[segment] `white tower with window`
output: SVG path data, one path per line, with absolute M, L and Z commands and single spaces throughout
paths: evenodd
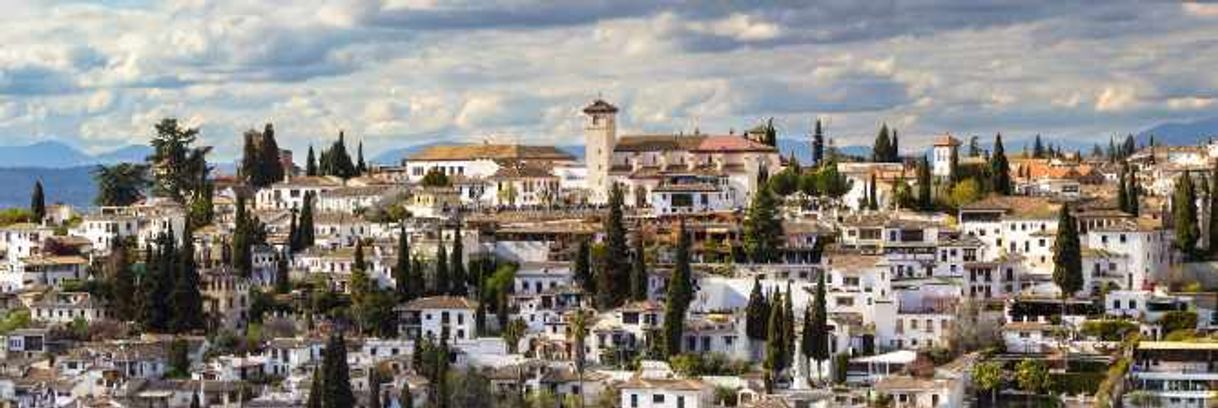
M 933 176 L 943 178 L 951 177 L 952 167 L 952 157 L 956 155 L 960 141 L 949 134 L 945 134 L 935 139 L 933 147 L 931 164 Z
M 598 99 L 582 110 L 589 118 L 585 131 L 585 155 L 584 159 L 587 170 L 587 185 L 591 192 L 589 199 L 594 203 L 603 203 L 607 201 L 609 188 L 609 172 L 616 139 L 616 118 L 617 108 L 601 99 Z

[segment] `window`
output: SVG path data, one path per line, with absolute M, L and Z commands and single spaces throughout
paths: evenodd
M 638 395 L 636 394 L 631 394 L 630 399 L 631 400 L 630 405 L 633 408 L 637 408 L 638 406 Z
M 663 404 L 665 401 L 665 396 L 662 394 L 654 394 L 652 400 L 654 405 L 655 404 Z

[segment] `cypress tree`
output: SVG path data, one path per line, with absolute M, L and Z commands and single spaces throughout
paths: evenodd
M 356 172 L 361 175 L 365 174 L 367 171 L 367 166 L 365 162 L 363 150 L 363 145 L 362 140 L 358 143 L 357 154 Z
M 177 269 L 171 300 L 174 313 L 170 322 L 175 333 L 182 333 L 202 329 L 204 325 L 203 316 L 202 296 L 199 289 L 200 279 L 194 259 L 194 247 L 190 229 L 188 228 L 184 233 L 182 248 L 177 252 L 175 265 Z
M 441 229 L 438 239 L 436 254 L 434 277 L 435 281 L 435 291 L 437 295 L 446 295 L 450 294 L 451 288 L 449 272 L 447 262 L 448 255 L 445 249 L 442 231 Z
M 875 173 L 871 173 L 870 180 L 868 187 L 868 197 L 867 204 L 869 209 L 876 212 L 879 208 L 877 194 L 877 182 Z
M 381 382 L 378 372 L 375 365 L 370 366 L 368 370 L 369 396 L 368 408 L 381 408 L 381 394 L 380 390 Z
M 994 151 L 990 161 L 990 185 L 993 191 L 1002 195 L 1010 195 L 1012 191 L 1011 179 L 1009 171 L 1009 165 L 1005 153 L 1001 137 L 1001 134 L 997 134 L 995 140 L 994 147 Z
M 1209 215 L 1207 229 L 1209 241 L 1208 248 L 1211 256 L 1218 255 L 1218 165 L 1216 165 L 1212 171 L 1210 179 L 1210 184 L 1208 197 L 1208 211 Z
M 746 216 L 743 223 L 744 243 L 744 249 L 750 260 L 756 263 L 768 263 L 778 259 L 783 237 L 783 231 L 782 222 L 777 211 L 777 204 L 771 192 L 765 188 L 759 188 L 754 194 L 752 201 L 746 212 Z
M 927 157 L 924 155 L 919 161 L 916 171 L 917 172 L 918 194 L 918 208 L 924 211 L 929 211 L 933 209 L 932 186 L 930 166 Z
M 260 163 L 259 145 L 261 137 L 255 130 L 249 129 L 243 135 L 243 142 L 242 157 L 239 170 L 240 177 L 251 185 L 257 187 L 265 187 L 262 183 L 262 170 Z
M 408 382 L 403 381 L 401 385 L 401 390 L 399 394 L 399 406 L 402 408 L 413 408 L 413 403 L 414 398 L 409 386 Z
M 889 131 L 887 125 L 883 124 L 874 142 L 872 152 L 872 162 L 887 162 L 890 156 L 891 144 L 889 136 Z
M 136 304 L 137 298 L 137 289 L 135 285 L 135 278 L 132 273 L 127 246 L 118 237 L 113 236 L 110 251 L 107 257 L 105 267 L 106 276 L 110 283 L 112 293 L 110 301 L 112 309 L 116 318 L 125 321 L 136 319 L 138 309 Z
M 812 151 L 813 164 L 818 165 L 822 164 L 824 157 L 824 150 L 825 142 L 821 120 L 818 118 L 815 122 L 815 126 L 813 138 Z
M 1035 137 L 1033 148 L 1032 157 L 1035 158 L 1043 158 L 1045 155 L 1045 149 L 1042 143 L 1041 137 L 1038 133 Z
M 367 271 L 367 266 L 364 255 L 363 250 L 363 239 L 357 238 L 354 246 L 352 268 L 353 270 L 362 271 Z
M 1190 175 L 1187 170 L 1176 181 L 1172 199 L 1172 205 L 1175 236 L 1175 242 L 1179 250 L 1184 253 L 1187 258 L 1195 254 L 1196 246 L 1200 234 L 1197 222 L 1196 196 L 1195 189 Z
M 598 271 L 600 275 L 597 280 L 597 297 L 601 307 L 610 308 L 621 304 L 628 294 L 626 289 L 629 279 L 629 254 L 627 246 L 626 232 L 623 221 L 623 204 L 624 198 L 620 186 L 615 183 L 611 189 L 609 197 L 609 211 L 604 223 L 606 253 L 603 267 Z
M 30 210 L 35 221 L 41 223 L 46 216 L 46 206 L 43 185 L 40 180 L 35 182 L 31 196 Z
M 321 374 L 323 370 L 320 366 L 313 370 L 312 380 L 306 404 L 306 408 L 322 408 L 322 396 L 324 392 L 324 385 Z
M 1140 189 L 1137 180 L 1137 172 L 1130 170 L 1126 178 L 1127 180 L 1127 184 L 1125 189 L 1127 194 L 1127 212 L 1137 217 L 1140 211 Z
M 783 298 L 783 319 L 782 323 L 783 353 L 783 367 L 792 367 L 796 351 L 795 327 L 795 316 L 793 312 L 792 295 L 790 283 L 788 282 L 786 294 Z
M 300 214 L 297 236 L 299 242 L 300 250 L 314 246 L 315 240 L 314 218 L 313 215 L 314 195 L 310 192 L 306 192 L 304 196 L 303 205 Z
M 295 208 L 291 212 L 290 225 L 289 223 L 288 252 L 290 254 L 301 250 L 299 233 L 298 220 L 299 215 Z
M 781 292 L 775 292 L 775 297 L 771 304 L 767 325 L 766 348 L 766 353 L 763 365 L 766 370 L 765 386 L 767 394 L 772 394 L 774 385 L 784 368 L 782 362 L 786 360 L 783 355 L 784 349 L 782 329 L 784 319 L 782 306 L 783 302 Z
M 898 135 L 898 130 L 894 127 L 891 132 L 890 147 L 888 162 L 900 162 L 899 144 Z
M 231 253 L 232 253 L 231 266 L 242 276 L 247 278 L 251 276 L 253 268 L 253 258 L 252 249 L 254 244 L 253 239 L 255 224 L 247 212 L 246 205 L 246 198 L 242 195 L 238 194 L 236 204 L 234 221 L 235 225 L 231 242 L 232 246 Z
M 454 229 L 454 237 L 449 265 L 450 273 L 450 291 L 452 295 L 459 296 L 464 296 L 468 294 L 467 284 L 468 280 L 463 251 L 463 244 L 461 236 L 461 221 L 459 218 Z
M 665 312 L 665 317 L 663 325 L 665 343 L 664 356 L 669 357 L 679 355 L 685 320 L 685 316 L 694 294 L 690 261 L 690 239 L 685 230 L 683 218 L 678 228 L 679 237 L 674 260 L 675 264 L 668 287 Z
M 1076 223 L 1067 204 L 1063 204 L 1059 211 L 1057 230 L 1053 251 L 1054 268 L 1052 277 L 1054 282 L 1062 291 L 1063 298 L 1067 298 L 1081 290 L 1084 283 L 1082 271 L 1081 247 Z
M 337 330 L 330 338 L 326 346 L 322 364 L 323 376 L 322 387 L 323 385 L 322 404 L 325 408 L 351 408 L 355 406 L 355 398 L 351 388 L 347 358 L 347 351 L 341 330 Z
M 267 123 L 261 135 L 261 142 L 259 148 L 261 158 L 259 164 L 261 168 L 264 185 L 269 185 L 283 180 L 285 175 L 285 170 L 281 161 L 280 150 L 275 137 L 272 123 Z
M 291 289 L 290 274 L 290 268 L 289 257 L 286 255 L 280 255 L 277 262 L 275 285 L 275 289 L 276 293 L 283 294 L 289 293 Z
M 811 333 L 805 332 L 804 334 L 805 338 L 810 337 L 810 340 L 805 340 L 810 349 L 810 357 L 817 362 L 818 377 L 821 377 L 820 372 L 821 363 L 830 359 L 828 317 L 828 313 L 826 299 L 825 276 L 822 274 L 819 279 L 816 289 L 814 300 L 810 306 L 811 310 Z M 810 326 L 805 322 L 805 331 Z
M 595 296 L 596 292 L 595 287 L 595 281 L 591 271 L 590 246 L 587 240 L 580 240 L 573 262 L 573 273 L 576 281 L 588 296 Z
M 414 287 L 418 282 L 412 280 L 410 248 L 404 224 L 399 229 L 397 256 L 397 260 L 394 270 L 395 288 L 400 301 L 407 301 L 413 299 L 415 292 Z
M 310 145 L 308 150 L 306 162 L 306 175 L 311 177 L 318 176 L 318 166 L 317 161 L 315 155 L 313 146 Z
M 1127 165 L 1123 166 L 1119 176 L 1117 192 L 1117 201 L 1118 209 L 1127 213 L 1129 212 L 1129 206 L 1128 204 L 1129 200 L 1127 188 L 1128 188 L 1128 176 L 1129 170 Z
M 645 248 L 643 232 L 641 226 L 635 235 L 632 268 L 630 280 L 630 299 L 637 301 L 642 301 L 647 300 L 648 276 L 645 261 Z
M 750 294 L 749 301 L 746 310 L 746 332 L 748 337 L 753 340 L 765 340 L 767 335 L 767 325 L 769 316 L 766 298 L 762 292 L 760 277 L 755 277 L 754 285 Z

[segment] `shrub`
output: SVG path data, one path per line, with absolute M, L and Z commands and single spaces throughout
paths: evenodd
M 1104 341 L 1120 341 L 1129 333 L 1135 332 L 1139 329 L 1136 324 L 1125 320 L 1107 319 L 1105 320 L 1091 320 L 1084 322 L 1083 326 L 1081 331 L 1084 335 L 1094 337 Z

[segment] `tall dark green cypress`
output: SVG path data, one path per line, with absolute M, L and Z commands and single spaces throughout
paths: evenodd
M 394 270 L 395 288 L 400 301 L 405 301 L 413 299 L 416 293 L 415 287 L 420 283 L 412 280 L 410 249 L 407 235 L 404 224 L 399 229 L 397 255 L 397 260 Z
M 313 146 L 311 144 L 308 150 L 306 162 L 305 175 L 311 177 L 319 175 L 318 170 L 318 165 Z
M 1139 216 L 1140 212 L 1140 189 L 1137 177 L 1137 173 L 1134 171 L 1130 171 L 1127 176 L 1126 179 L 1127 184 L 1125 189 L 1127 194 L 1127 212 L 1135 216 Z
M 1035 137 L 1032 154 L 1032 158 L 1044 158 L 1046 154 L 1044 145 L 1042 144 L 1041 135 L 1037 134 Z
M 281 152 L 275 136 L 275 132 L 271 123 L 267 123 L 261 135 L 261 140 L 259 148 L 260 155 L 259 166 L 261 167 L 263 182 L 267 185 L 283 181 L 285 177 L 285 170 L 281 160 Z
M 358 143 L 357 153 L 356 172 L 361 175 L 365 174 L 368 169 L 364 157 L 364 152 L 362 140 Z
M 451 288 L 451 284 L 447 262 L 448 254 L 444 247 L 443 231 L 441 230 L 438 236 L 437 248 L 435 256 L 435 269 L 434 273 L 435 285 L 435 291 L 437 295 L 446 295 L 450 294 Z
M 1127 213 L 1129 212 L 1128 182 L 1129 170 L 1128 165 L 1124 165 L 1119 173 L 1117 193 L 1117 201 L 1118 209 Z
M 326 408 L 351 408 L 355 406 L 355 398 L 351 388 L 346 346 L 341 329 L 331 335 L 325 349 L 325 355 L 322 362 L 323 378 L 322 384 L 323 388 L 322 401 L 322 406 Z
M 824 154 L 825 142 L 821 120 L 818 118 L 815 122 L 814 134 L 813 135 L 812 154 L 813 164 L 818 166 L 822 164 L 824 159 Z
M 1009 165 L 1002 141 L 1001 134 L 997 134 L 995 140 L 993 153 L 990 160 L 990 187 L 996 193 L 1003 195 L 1010 195 L 1012 192 L 1012 186 Z
M 767 325 L 769 317 L 769 311 L 766 298 L 762 291 L 761 282 L 759 275 L 754 281 L 754 285 L 750 293 L 749 301 L 746 308 L 746 333 L 749 338 L 753 340 L 765 340 L 767 335 Z
M 246 206 L 246 198 L 239 194 L 236 200 L 236 204 L 234 220 L 234 230 L 232 236 L 231 247 L 232 259 L 232 266 L 242 277 L 250 277 L 253 269 L 253 238 L 255 225 L 248 213 Z
M 609 197 L 609 207 L 607 216 L 604 221 L 605 243 L 606 252 L 603 267 L 599 268 L 596 287 L 596 297 L 601 308 L 610 308 L 620 305 L 628 293 L 625 287 L 628 283 L 629 275 L 628 252 L 626 234 L 623 218 L 624 197 L 620 186 L 615 183 L 611 189 Z
M 450 294 L 457 296 L 465 296 L 468 292 L 467 284 L 468 280 L 466 267 L 464 259 L 463 241 L 461 237 L 462 233 L 461 228 L 461 221 L 458 217 L 454 231 L 454 236 L 449 264 L 450 276 Z
M 1081 246 L 1076 221 L 1070 213 L 1069 205 L 1063 204 L 1059 211 L 1057 230 L 1053 251 L 1054 268 L 1052 277 L 1054 282 L 1062 291 L 1063 298 L 1067 298 L 1083 289 L 1084 282 L 1082 268 Z
M 891 131 L 890 145 L 890 149 L 887 161 L 895 163 L 900 161 L 898 133 L 897 129 L 894 127 Z
M 297 237 L 299 241 L 300 250 L 314 246 L 315 242 L 315 235 L 313 209 L 314 205 L 314 195 L 310 192 L 306 192 L 304 196 L 302 209 L 300 214 Z
M 928 158 L 924 155 L 918 162 L 917 170 L 918 196 L 918 206 L 920 210 L 927 211 L 934 209 L 932 193 L 931 174 Z
M 381 403 L 381 381 L 377 368 L 374 363 L 368 370 L 369 393 L 368 398 L 368 408 L 382 408 Z
M 775 296 L 771 303 L 769 318 L 767 322 L 766 351 L 763 365 L 766 370 L 765 374 L 766 378 L 765 384 L 766 392 L 772 394 L 774 387 L 784 369 L 783 363 L 787 360 L 784 355 L 785 347 L 783 337 L 783 322 L 786 318 L 783 314 L 783 302 L 781 292 L 775 291 Z
M 1207 234 L 1209 240 L 1208 249 L 1211 257 L 1218 255 L 1218 165 L 1216 165 L 1211 172 L 1210 180 L 1209 193 L 1207 198 L 1208 208 L 1208 217 Z
M 200 279 L 194 259 L 194 251 L 193 238 L 189 227 L 184 233 L 182 246 L 175 255 L 177 271 L 171 298 L 171 303 L 173 307 L 173 315 L 171 319 L 171 325 L 174 332 L 179 333 L 186 333 L 204 328 L 202 298 L 200 291 Z
M 648 276 L 646 262 L 644 237 L 641 226 L 635 235 L 630 282 L 630 298 L 635 301 L 642 301 L 647 300 Z
M 809 306 L 810 311 L 806 314 L 811 318 L 812 323 L 805 322 L 805 346 L 811 350 L 805 350 L 805 355 L 809 356 L 817 363 L 818 377 L 822 377 L 820 371 L 821 363 L 830 358 L 829 340 L 828 311 L 826 301 L 825 276 L 821 274 L 816 289 L 814 300 Z
M 590 245 L 587 240 L 581 240 L 578 245 L 573 264 L 573 274 L 575 279 L 587 296 L 595 296 L 595 279 L 593 276 L 591 266 L 591 256 Z
M 1185 171 L 1182 175 L 1177 178 L 1172 198 L 1173 226 L 1177 248 L 1188 257 L 1195 255 L 1197 242 L 1200 236 L 1198 223 L 1195 188 L 1189 172 Z
M 291 291 L 290 272 L 290 264 L 288 255 L 280 255 L 278 258 L 276 267 L 275 288 L 276 293 L 285 294 Z
M 872 153 L 871 158 L 873 162 L 885 162 L 889 161 L 891 148 L 891 142 L 889 136 L 889 130 L 886 124 L 883 124 L 873 144 Z
M 768 188 L 759 188 L 754 194 L 751 204 L 747 210 L 743 225 L 743 243 L 744 249 L 750 260 L 755 263 L 766 263 L 778 260 L 782 244 L 783 234 L 782 222 L 778 213 L 776 200 Z
M 298 221 L 299 215 L 296 209 L 292 209 L 291 215 L 288 233 L 289 233 L 287 248 L 288 247 L 287 253 L 291 254 L 297 252 L 303 249 L 300 244 Z
M 138 308 L 137 301 L 137 291 L 135 278 L 131 270 L 131 263 L 127 246 L 117 235 L 112 238 L 110 252 L 107 256 L 105 267 L 106 278 L 110 283 L 112 293 L 110 303 L 115 317 L 123 321 L 136 320 Z
M 867 203 L 868 209 L 876 212 L 879 208 L 877 193 L 877 181 L 875 173 L 871 173 L 868 189 Z
M 36 222 L 42 222 L 46 216 L 46 205 L 43 185 L 40 180 L 35 182 L 31 195 L 31 199 L 30 210 Z
M 684 219 L 681 219 L 678 229 L 678 242 L 674 259 L 674 267 L 669 281 L 663 326 L 665 343 L 664 354 L 669 357 L 679 354 L 684 327 L 686 313 L 694 297 L 690 253 L 690 238 L 685 229 Z
M 321 373 L 324 369 L 321 367 L 316 367 L 313 371 L 312 379 L 310 388 L 306 403 L 306 408 L 322 408 L 322 396 L 324 393 L 324 383 Z

